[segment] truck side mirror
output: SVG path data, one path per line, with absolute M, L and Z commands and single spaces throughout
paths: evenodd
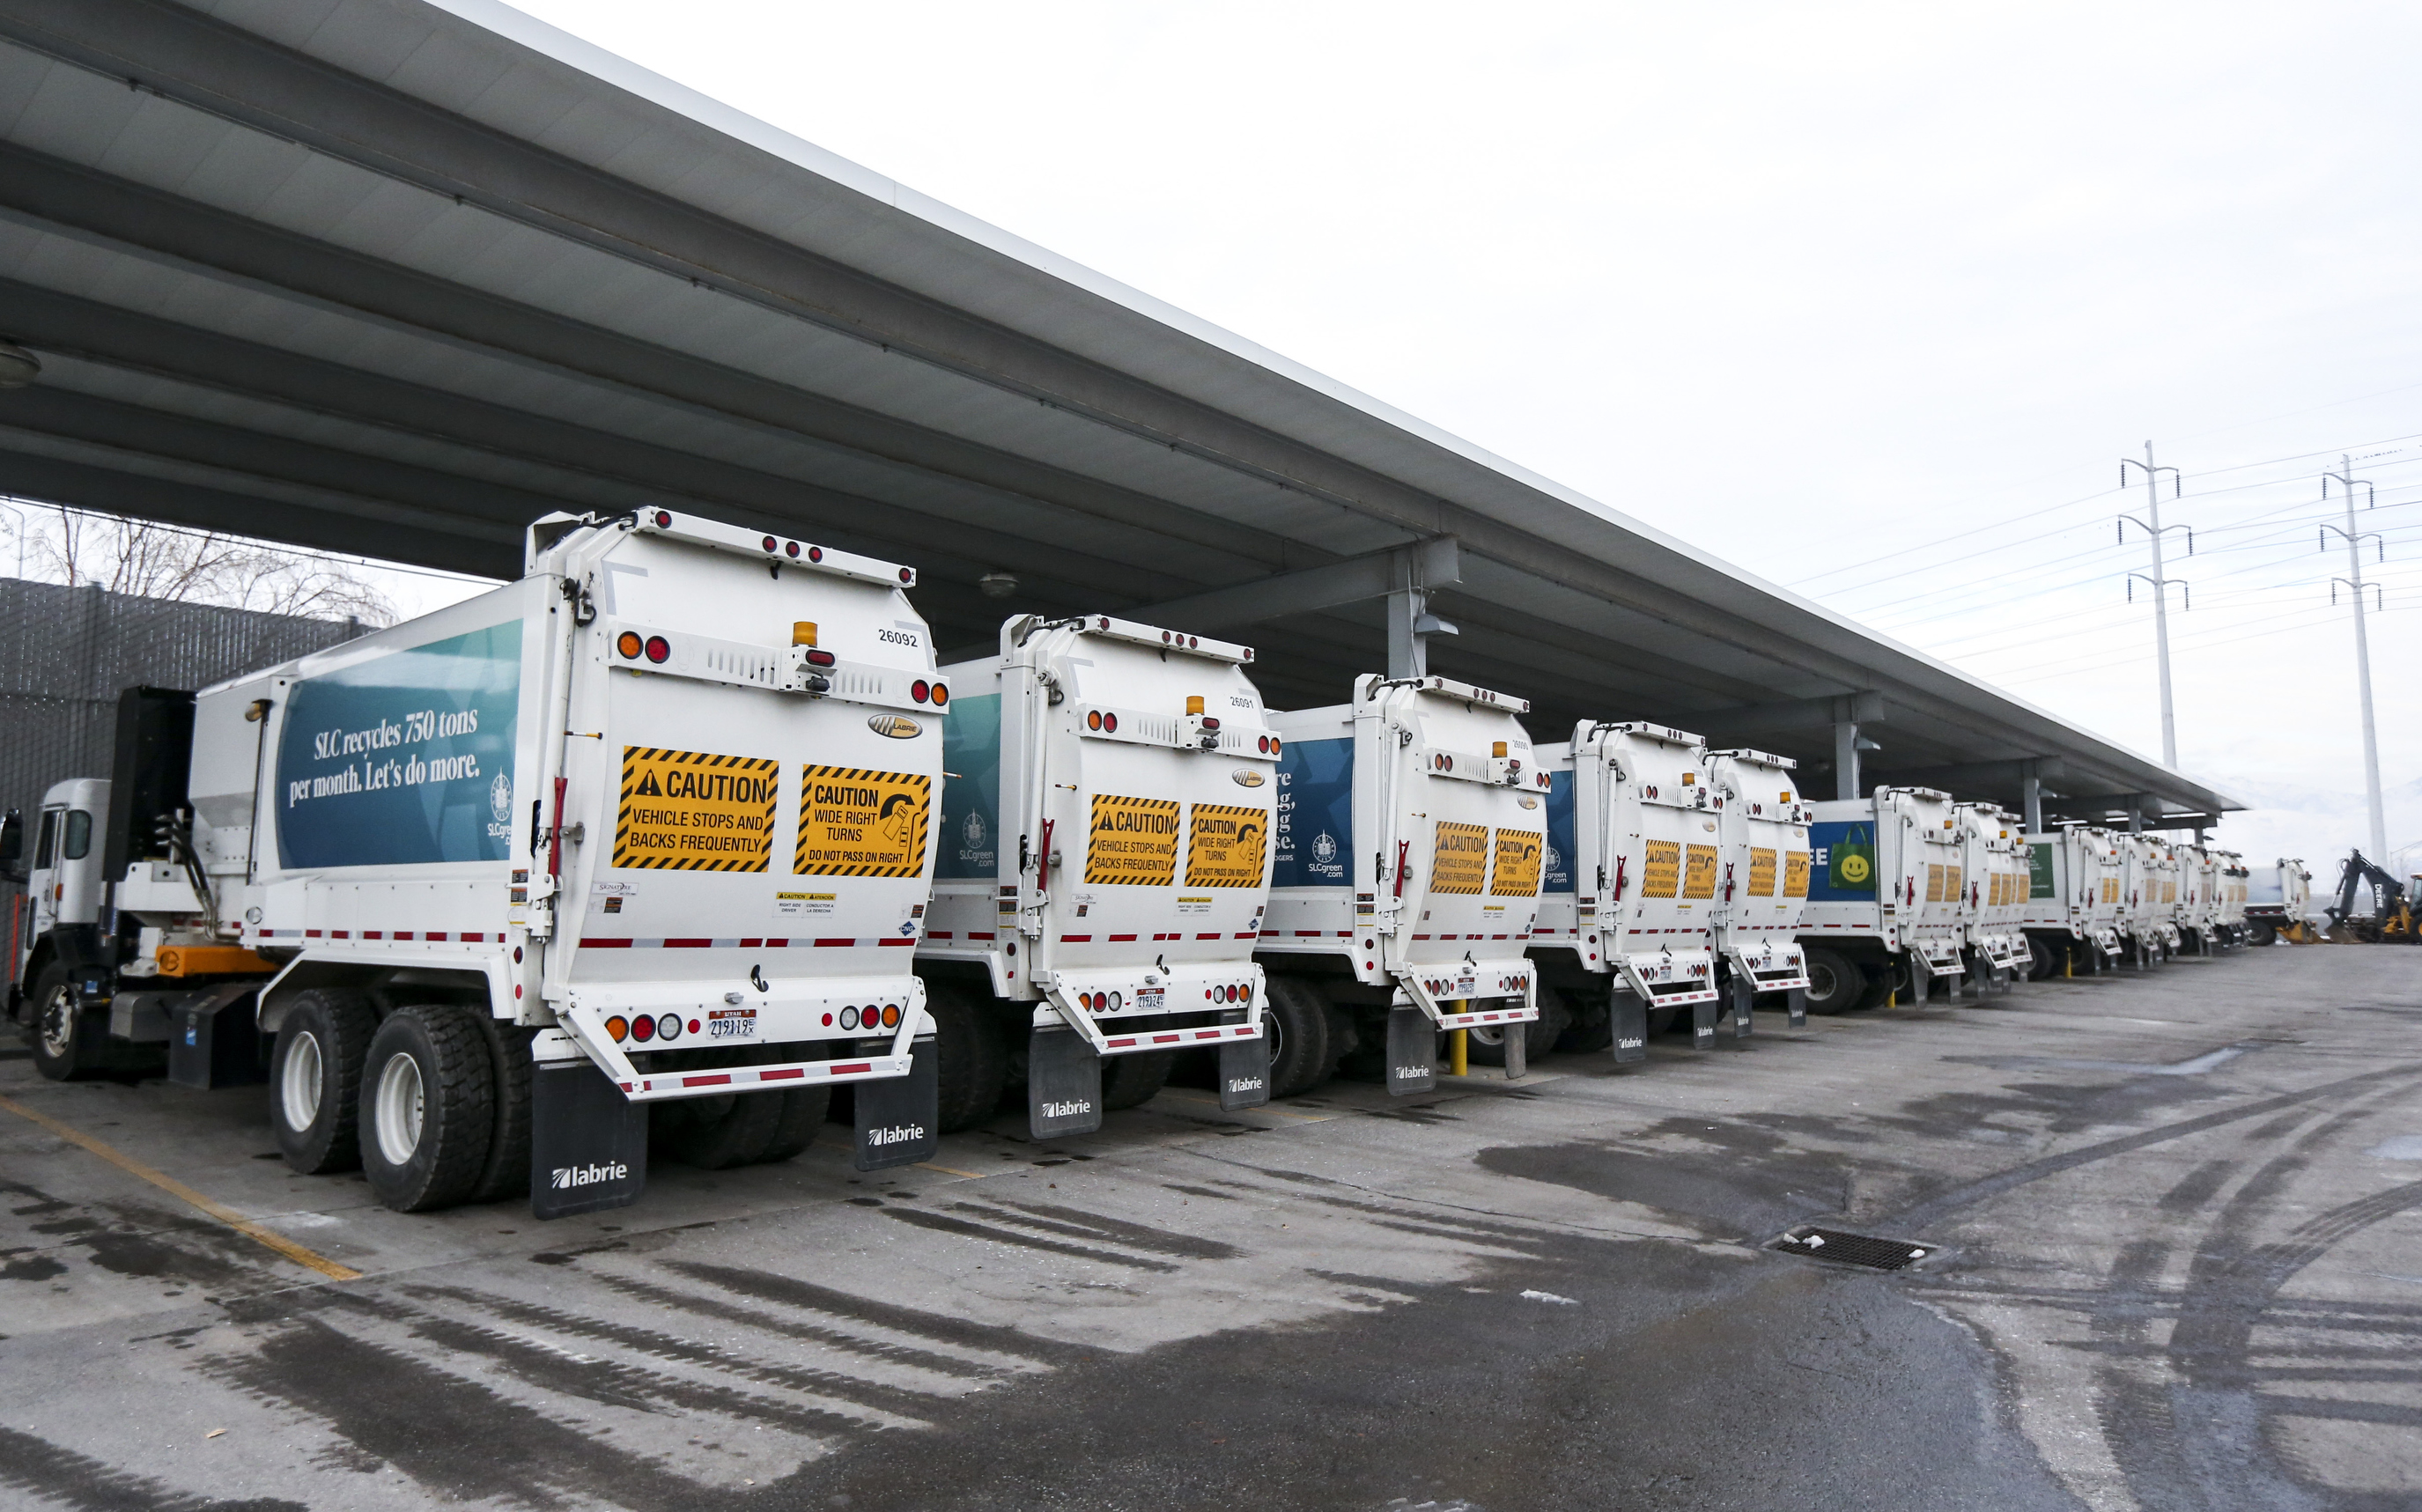
M 24 863 L 24 827 L 22 811 L 11 808 L 0 819 L 0 877 L 20 884 L 26 882 L 29 874 Z

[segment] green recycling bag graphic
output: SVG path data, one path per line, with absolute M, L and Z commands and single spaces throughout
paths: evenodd
M 1872 826 L 1865 824 L 1819 824 L 1812 827 L 1811 843 L 1822 850 L 1827 859 L 1819 882 L 1811 894 L 1812 899 L 1875 897 L 1877 883 L 1876 848 Z

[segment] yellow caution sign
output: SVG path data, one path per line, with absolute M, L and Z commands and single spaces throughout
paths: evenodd
M 625 747 L 612 865 L 622 868 L 764 872 L 769 866 L 777 805 L 778 764 L 774 761 L 652 748 Z
M 799 826 L 794 847 L 794 874 L 893 877 L 921 876 L 924 869 L 932 789 L 931 776 L 812 764 L 802 768 Z
M 1811 853 L 1806 851 L 1791 851 L 1785 854 L 1785 897 L 1805 899 L 1808 893 L 1811 861 Z
M 1750 865 L 1747 888 L 1748 895 L 1755 897 L 1771 897 L 1774 893 L 1776 875 L 1776 852 L 1770 848 L 1753 847 L 1750 852 Z
M 1689 899 L 1711 899 L 1714 895 L 1718 867 L 1719 854 L 1715 846 L 1688 845 L 1682 896 Z
M 1667 899 L 1675 897 L 1679 885 L 1682 845 L 1677 842 L 1649 840 L 1644 843 L 1645 850 L 1642 892 L 1643 897 Z
M 1269 812 L 1257 807 L 1193 804 L 1189 816 L 1186 885 L 1190 888 L 1230 888 L 1259 887 L 1265 874 Z
M 1941 863 L 1928 863 L 1926 901 L 1929 903 L 1940 903 L 1944 901 L 1945 877 L 1946 868 Z
M 1177 801 L 1096 794 L 1093 798 L 1084 878 L 1088 885 L 1171 886 L 1174 882 L 1179 805 Z
M 1950 865 L 1945 868 L 1946 883 L 1943 902 L 1958 904 L 1964 900 L 1964 869 L 1957 865 Z
M 1536 897 L 1539 890 L 1545 836 L 1542 831 L 1499 828 L 1494 831 L 1493 871 L 1490 890 L 1493 895 L 1508 897 Z
M 1479 895 L 1486 886 L 1489 856 L 1489 832 L 1487 827 L 1442 820 L 1437 822 L 1431 870 L 1430 891 L 1458 895 Z

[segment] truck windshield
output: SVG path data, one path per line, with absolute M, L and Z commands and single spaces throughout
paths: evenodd
M 34 865 L 35 869 L 47 869 L 55 865 L 57 824 L 61 810 L 44 810 L 41 818 Z
M 88 853 L 92 827 L 92 814 L 84 811 L 70 811 L 66 817 L 63 851 L 63 858 L 70 860 L 84 858 Z

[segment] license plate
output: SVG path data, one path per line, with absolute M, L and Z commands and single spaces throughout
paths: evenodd
M 1143 987 L 1137 990 L 1133 1000 L 1138 1012 L 1157 1013 L 1165 1011 L 1166 990 L 1160 987 Z
M 715 1039 L 753 1037 L 757 1034 L 756 1012 L 753 1008 L 752 1009 L 719 1010 L 710 1013 L 708 1022 L 708 1038 Z
M 1454 995 L 1460 999 L 1470 999 L 1476 996 L 1477 977 L 1464 977 L 1457 980 Z

